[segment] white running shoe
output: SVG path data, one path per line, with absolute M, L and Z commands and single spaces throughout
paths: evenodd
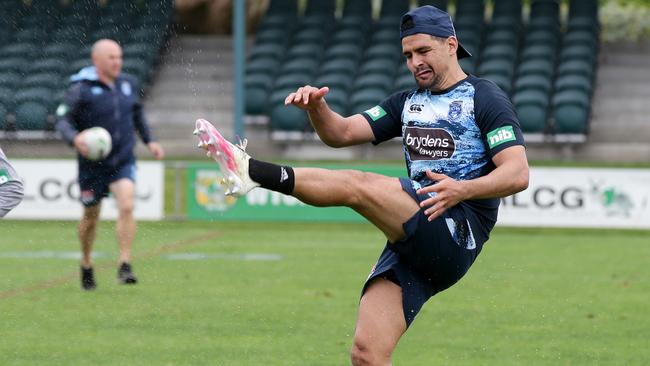
M 224 178 L 222 182 L 227 188 L 225 195 L 238 197 L 244 195 L 254 188 L 260 185 L 253 181 L 248 174 L 249 162 L 250 157 L 245 151 L 247 143 L 246 139 L 235 145 L 227 141 L 216 129 L 211 123 L 203 119 L 196 120 L 196 128 L 193 133 L 198 136 L 199 140 L 198 147 L 207 150 L 207 156 L 213 158 L 219 165 Z

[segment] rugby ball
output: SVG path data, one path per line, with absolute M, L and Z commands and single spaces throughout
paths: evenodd
M 88 149 L 87 159 L 95 161 L 105 159 L 109 154 L 112 148 L 112 141 L 111 136 L 107 130 L 101 127 L 93 127 L 83 131 L 83 139 Z

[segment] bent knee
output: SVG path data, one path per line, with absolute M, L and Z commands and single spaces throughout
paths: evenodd
M 122 199 L 117 201 L 118 214 L 121 216 L 127 216 L 132 215 L 134 210 L 135 205 L 133 199 L 129 198 L 130 199 Z
M 133 203 L 125 205 L 119 207 L 118 211 L 120 216 L 129 216 L 133 215 L 134 207 Z
M 344 170 L 348 181 L 347 188 L 348 191 L 346 195 L 348 202 L 346 202 L 346 206 L 355 208 L 367 202 L 373 193 L 372 184 L 374 182 L 373 178 L 377 174 L 354 170 Z
M 99 219 L 100 209 L 100 205 L 99 203 L 94 205 L 84 207 L 82 218 L 82 220 L 88 223 L 88 224 L 92 224 L 96 223 Z
M 371 342 L 355 338 L 350 354 L 352 365 L 357 366 L 380 366 L 390 365 L 390 351 L 380 349 L 379 347 L 373 346 Z

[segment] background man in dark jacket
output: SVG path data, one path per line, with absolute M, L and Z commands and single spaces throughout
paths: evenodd
M 131 250 L 135 235 L 136 225 L 133 214 L 135 185 L 135 130 L 156 159 L 162 159 L 164 154 L 161 144 L 153 140 L 142 110 L 142 106 L 139 99 L 139 87 L 135 79 L 128 75 L 121 74 L 122 60 L 122 50 L 114 40 L 103 39 L 96 42 L 92 48 L 92 61 L 94 66 L 85 68 L 71 78 L 72 84 L 57 111 L 58 120 L 56 127 L 66 141 L 78 151 L 80 199 L 84 207 L 84 212 L 78 227 L 78 232 L 82 250 L 81 269 L 81 284 L 83 289 L 92 291 L 96 286 L 92 266 L 91 254 L 101 207 L 101 200 L 111 192 L 116 200 L 119 214 L 116 224 L 117 238 L 120 252 L 119 261 L 118 280 L 125 284 L 135 284 L 137 280 L 131 269 Z M 80 132 L 95 125 L 107 129 L 112 138 L 112 150 L 104 160 L 92 161 L 86 158 L 88 149 Z

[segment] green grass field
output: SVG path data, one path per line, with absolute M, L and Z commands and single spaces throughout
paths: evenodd
M 116 284 L 115 247 L 112 222 L 101 225 L 96 246 L 99 289 L 87 294 L 79 289 L 77 260 L 67 255 L 77 253 L 76 223 L 1 221 L 0 234 L 0 365 L 347 365 L 360 288 L 383 245 L 382 236 L 369 225 L 347 224 L 194 223 L 178 222 L 140 223 L 134 265 L 141 282 L 132 288 Z M 430 300 L 396 349 L 394 365 L 644 365 L 650 363 L 648 296 L 650 289 L 650 231 L 533 230 L 498 228 L 468 275 L 455 286 Z

